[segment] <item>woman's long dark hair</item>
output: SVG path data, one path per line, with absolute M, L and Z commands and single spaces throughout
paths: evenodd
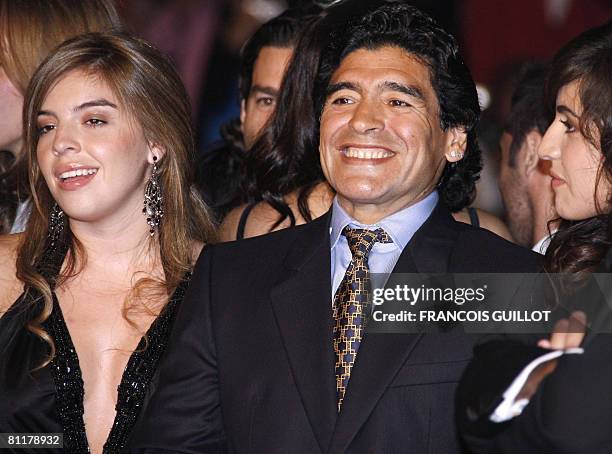
M 587 31 L 568 43 L 565 47 L 558 52 L 553 61 L 547 86 L 547 99 L 554 112 L 557 95 L 562 87 L 575 81 L 579 81 L 579 95 L 583 110 L 580 120 L 580 132 L 604 157 L 597 175 L 596 188 L 600 188 L 600 181 L 612 182 L 612 21 L 604 25 Z M 582 274 L 593 271 L 603 259 L 612 242 L 612 231 L 610 223 L 610 204 L 612 200 L 612 193 L 607 194 L 606 208 L 598 205 L 597 189 L 594 195 L 596 203 L 597 215 L 587 219 L 575 221 L 561 220 L 558 231 L 554 236 L 546 253 L 545 266 L 548 272 Z
M 314 82 L 319 64 L 320 50 L 325 38 L 317 25 L 320 21 L 318 17 L 310 16 L 294 51 L 294 56 L 287 69 L 281 88 L 276 108 L 263 132 L 246 156 L 246 192 L 249 203 L 264 201 L 279 212 L 279 218 L 272 229 L 288 218 L 295 225 L 295 216 L 283 197 L 298 189 L 298 206 L 300 214 L 307 222 L 312 220 L 307 201 L 308 197 L 314 186 L 324 179 L 318 157 L 318 127 L 315 115 L 313 96 Z

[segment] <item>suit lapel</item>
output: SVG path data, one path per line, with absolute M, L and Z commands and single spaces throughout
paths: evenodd
M 424 273 L 444 273 L 448 271 L 450 255 L 459 234 L 457 223 L 442 202 L 438 202 L 436 207 L 428 219 L 415 234 L 407 246 L 409 257 L 406 256 L 406 251 L 401 255 L 393 273 L 409 273 L 413 272 Z
M 352 372 L 348 388 L 337 423 L 329 453 L 341 453 L 346 451 L 354 437 L 366 421 L 394 377 L 407 360 L 411 352 L 422 339 L 423 334 L 366 334 L 360 347 L 355 366 Z M 438 204 L 428 219 L 415 234 L 402 253 L 393 271 L 395 273 L 445 273 L 448 269 L 449 256 L 458 233 L 451 215 L 442 204 Z
M 326 451 L 332 436 L 337 414 L 334 364 L 335 360 L 332 343 L 331 277 L 330 264 L 329 229 L 330 213 L 304 227 L 305 233 L 291 249 L 285 261 L 285 272 L 271 291 L 271 300 L 273 309 L 286 350 L 293 375 L 307 415 L 322 452 Z

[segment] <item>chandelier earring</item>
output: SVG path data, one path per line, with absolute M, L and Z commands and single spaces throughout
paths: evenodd
M 157 160 L 157 156 L 153 156 L 153 166 L 150 178 L 145 187 L 144 202 L 143 212 L 146 217 L 146 221 L 150 228 L 150 235 L 154 236 L 155 232 L 159 226 L 164 213 L 163 210 L 163 198 L 159 180 Z

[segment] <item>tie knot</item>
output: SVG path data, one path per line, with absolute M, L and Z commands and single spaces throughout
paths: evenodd
M 343 229 L 342 233 L 347 239 L 349 247 L 354 258 L 355 257 L 362 257 L 367 258 L 375 242 L 384 243 L 391 243 L 393 242 L 387 233 L 383 229 L 379 228 L 375 230 L 359 229 L 353 229 L 347 226 Z

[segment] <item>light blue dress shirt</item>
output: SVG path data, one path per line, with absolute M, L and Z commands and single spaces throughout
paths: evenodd
M 339 204 L 336 197 L 333 202 L 330 232 L 331 258 L 332 302 L 337 289 L 341 282 L 352 258 L 346 237 L 342 236 L 342 231 L 347 225 L 354 228 L 374 230 L 380 227 L 387 232 L 394 243 L 375 243 L 369 255 L 368 263 L 371 273 L 391 273 L 403 250 L 415 233 L 429 217 L 437 204 L 439 198 L 438 193 L 434 191 L 422 200 L 387 217 L 372 225 L 365 225 L 351 218 Z

